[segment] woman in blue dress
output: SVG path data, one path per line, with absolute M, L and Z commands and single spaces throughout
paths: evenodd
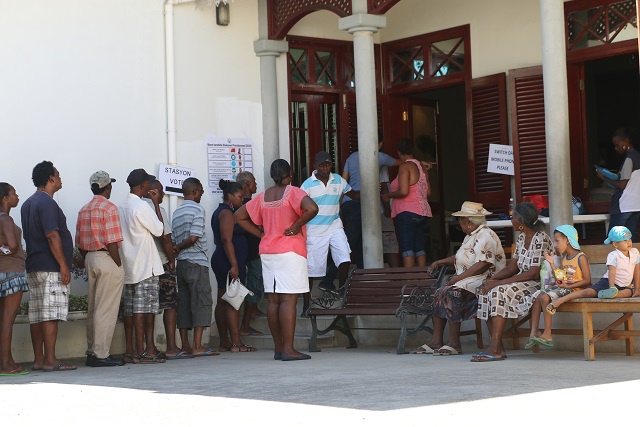
M 221 298 L 226 289 L 227 277 L 231 279 L 239 278 L 242 283 L 246 283 L 246 263 L 248 252 L 248 246 L 246 232 L 234 222 L 234 211 L 242 206 L 243 196 L 243 188 L 235 182 L 220 180 L 219 186 L 223 193 L 223 201 L 213 213 L 211 223 L 216 247 L 210 262 L 218 284 L 218 294 L 215 312 L 216 323 L 220 337 L 220 351 L 243 352 L 250 352 L 257 351 L 255 347 L 244 345 L 241 340 L 239 312 Z

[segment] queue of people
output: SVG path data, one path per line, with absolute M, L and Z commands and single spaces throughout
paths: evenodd
M 251 319 L 263 315 L 257 304 L 266 292 L 268 301 L 266 317 L 274 343 L 274 360 L 288 361 L 311 359 L 293 347 L 298 297 L 303 294 L 303 316 L 308 314 L 313 278 L 326 276 L 328 259 L 336 265 L 340 287 L 345 284 L 350 265 L 352 238 L 357 247 L 359 233 L 345 232 L 340 214 L 343 195 L 351 199 L 343 205 L 350 228 L 361 222 L 359 208 L 359 172 L 351 156 L 342 176 L 331 172 L 333 161 L 323 150 L 315 155 L 313 174 L 298 188 L 291 185 L 291 165 L 281 158 L 272 163 L 270 173 L 275 184 L 256 196 L 256 180 L 249 172 L 240 173 L 236 182 L 220 180 L 223 200 L 210 218 L 215 247 L 211 260 L 207 255 L 206 211 L 200 204 L 204 189 L 200 181 L 192 177 L 182 182 L 184 201 L 174 213 L 172 223 L 161 205 L 164 195 L 162 185 L 143 169 L 134 169 L 126 179 L 130 192 L 118 207 L 110 199 L 115 180 L 102 170 L 91 175 L 89 182 L 93 197 L 78 213 L 75 242 L 84 260 L 88 281 L 88 297 L 86 366 L 94 367 L 120 366 L 126 363 L 145 364 L 216 355 L 223 351 L 242 353 L 258 351 L 242 342 L 242 336 L 264 334 L 250 327 Z M 593 286 L 587 258 L 580 250 L 577 231 L 569 224 L 554 229 L 554 243 L 544 231 L 535 206 L 527 202 L 514 206 L 511 224 L 519 233 L 512 258 L 508 265 L 498 235 L 485 225 L 488 213 L 480 203 L 466 202 L 453 214 L 466 236 L 456 255 L 432 262 L 430 271 L 452 264 L 456 271 L 436 293 L 434 303 L 434 330 L 431 340 L 414 352 L 442 356 L 461 355 L 460 324 L 475 317 L 487 321 L 491 337 L 488 349 L 473 356 L 471 362 L 499 361 L 508 358 L 501 341 L 507 319 L 533 314 L 528 349 L 538 344 L 552 348 L 551 323 L 558 306 L 578 297 L 621 298 L 640 295 L 640 254 L 631 244 L 632 233 L 626 226 L 613 226 L 605 242 L 614 248 L 607 260 L 608 272 Z M 0 376 L 28 374 L 11 356 L 12 327 L 24 292 L 29 291 L 29 321 L 34 354 L 33 371 L 75 371 L 76 366 L 56 358 L 57 323 L 67 318 L 73 242 L 64 214 L 52 196 L 63 187 L 60 172 L 46 160 L 33 167 L 32 179 L 37 191 L 24 202 L 20 212 L 25 236 L 9 214 L 20 202 L 14 186 L 0 182 Z M 388 247 L 399 248 L 405 267 L 426 266 L 425 228 L 430 215 L 428 165 L 415 159 L 412 142 L 403 139 L 398 146 L 399 161 L 385 155 L 380 157 L 380 167 L 399 167 L 398 177 L 381 191 L 381 214 L 395 218 L 395 245 L 387 238 Z M 255 294 L 246 299 L 244 317 L 222 298 L 227 282 L 237 278 Z M 124 317 L 126 349 L 123 359 L 113 358 L 109 353 L 121 304 Z M 553 286 L 540 289 L 540 269 L 545 259 L 552 269 L 565 271 Z M 159 351 L 154 342 L 154 317 L 162 312 L 167 341 L 166 351 Z M 221 340 L 218 351 L 203 345 L 204 330 L 210 326 L 213 314 Z M 218 298 L 214 314 L 209 269 L 213 270 L 218 286 Z M 614 142 L 617 151 L 629 153 L 620 135 Z M 444 341 L 444 329 L 449 321 L 448 342 Z M 175 330 L 179 331 L 181 347 L 177 345 Z M 540 332 L 540 317 L 544 318 L 544 332 Z M 24 236 L 26 253 L 20 245 Z

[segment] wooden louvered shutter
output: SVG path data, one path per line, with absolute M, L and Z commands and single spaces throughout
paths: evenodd
M 487 172 L 487 167 L 490 144 L 501 144 L 508 145 L 507 114 L 506 101 L 506 75 L 502 73 L 472 80 L 471 85 L 471 99 L 470 108 L 467 114 L 470 138 L 469 156 L 470 168 L 470 200 L 481 202 L 489 210 L 495 213 L 507 213 L 508 205 L 510 194 L 509 176 Z
M 346 123 L 346 129 L 344 129 L 343 137 L 343 141 L 346 141 L 346 148 L 343 143 L 343 158 L 345 161 L 348 155 L 358 150 L 358 137 L 357 114 L 355 94 L 347 94 L 343 99 L 345 106 L 343 114 L 343 123 Z M 378 128 L 380 132 L 383 127 L 383 105 L 379 102 L 377 104 Z M 344 148 L 349 149 L 346 153 Z
M 516 202 L 521 202 L 524 196 L 536 194 L 547 195 L 548 191 L 545 123 L 544 100 L 544 86 L 541 66 L 509 71 L 509 87 L 511 106 L 512 140 L 514 148 Z

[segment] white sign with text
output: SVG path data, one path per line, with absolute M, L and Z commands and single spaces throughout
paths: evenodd
M 175 165 L 161 164 L 159 166 L 158 180 L 163 185 L 165 193 L 171 195 L 183 196 L 182 187 L 184 180 L 195 175 L 194 169 L 187 168 Z
M 490 144 L 487 168 L 487 172 L 510 175 L 514 175 L 514 168 L 513 147 L 508 145 L 494 144 Z

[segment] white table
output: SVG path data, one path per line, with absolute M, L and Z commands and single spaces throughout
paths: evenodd
M 581 224 L 599 222 L 604 222 L 605 228 L 605 235 L 608 231 L 609 227 L 610 215 L 608 214 L 591 214 L 589 215 L 574 215 L 573 220 L 574 224 Z M 491 220 L 487 222 L 487 226 L 491 228 L 503 228 L 512 227 L 512 224 L 511 220 Z M 539 217 L 539 220 L 548 225 L 549 223 L 549 217 Z M 584 228 L 583 230 L 583 238 L 584 236 Z

